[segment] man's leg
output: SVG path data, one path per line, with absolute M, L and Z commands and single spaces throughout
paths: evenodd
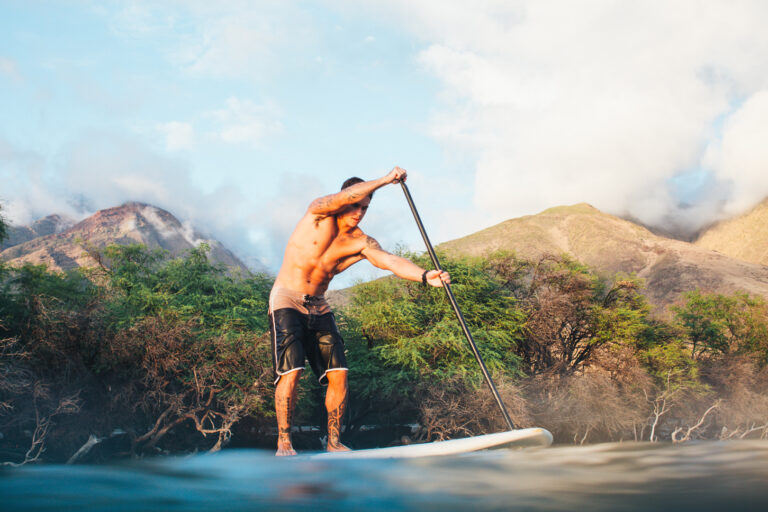
M 296 397 L 296 387 L 302 371 L 300 369 L 281 376 L 277 384 L 275 394 L 275 404 L 278 428 L 277 456 L 296 455 L 296 451 L 292 448 L 291 438 L 292 416 L 295 405 Z
M 340 443 L 340 435 L 347 397 L 347 369 L 331 370 L 326 373 L 326 377 L 328 381 L 325 403 L 328 414 L 328 428 L 327 451 L 348 451 L 349 448 Z

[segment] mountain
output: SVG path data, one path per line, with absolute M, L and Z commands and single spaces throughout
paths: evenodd
M 76 221 L 68 217 L 56 214 L 47 216 L 36 221 L 31 226 L 8 226 L 8 238 L 4 240 L 0 243 L 0 250 L 23 243 L 38 237 L 61 233 L 74 225 Z
M 209 257 L 211 261 L 248 274 L 249 270 L 241 261 L 218 241 L 205 238 L 187 223 L 183 224 L 169 212 L 143 203 L 131 202 L 118 207 L 102 210 L 76 224 L 67 226 L 67 221 L 59 216 L 49 216 L 28 227 L 13 228 L 17 235 L 0 254 L 0 259 L 13 264 L 28 262 L 36 264 L 44 263 L 54 270 L 67 270 L 79 267 L 93 266 L 95 262 L 84 253 L 83 245 L 101 247 L 114 243 L 121 244 L 141 243 L 152 249 L 159 248 L 167 250 L 175 257 L 204 242 L 210 246 Z M 265 271 L 261 267 L 255 271 Z M 37 235 L 27 239 L 22 238 Z
M 763 265 L 768 265 L 768 198 L 750 211 L 737 217 L 720 222 L 703 231 L 694 243 L 699 247 L 716 251 L 732 258 Z
M 601 274 L 612 275 L 618 272 L 633 273 L 646 281 L 645 295 L 659 309 L 677 300 L 681 293 L 698 288 L 704 291 L 727 293 L 741 290 L 768 298 L 768 267 L 731 258 L 723 254 L 689 243 L 662 237 L 634 223 L 602 212 L 587 204 L 553 207 L 538 214 L 509 220 L 462 238 L 441 244 L 437 247 L 447 254 L 460 255 L 486 255 L 497 250 L 511 251 L 524 258 L 535 260 L 546 254 L 567 254 Z

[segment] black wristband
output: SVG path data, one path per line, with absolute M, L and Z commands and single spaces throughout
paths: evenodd
M 427 283 L 427 276 L 428 270 L 425 270 L 422 275 L 422 282 L 425 286 Z

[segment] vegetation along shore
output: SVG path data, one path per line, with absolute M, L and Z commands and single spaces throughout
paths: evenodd
M 266 308 L 272 278 L 265 274 L 242 276 L 209 261 L 205 243 L 179 257 L 138 245 L 86 248 L 99 265 L 62 272 L 38 265 L 11 266 L 0 262 L 0 464 L 16 465 L 35 462 L 96 462 L 155 454 L 218 450 L 226 446 L 275 447 L 274 408 Z M 600 274 L 567 257 L 554 254 L 531 258 L 500 251 L 486 256 L 440 255 L 454 281 L 453 290 L 516 425 L 547 427 L 559 443 L 582 443 L 614 440 L 671 441 L 768 437 L 768 306 L 763 298 L 745 293 L 716 294 L 691 291 L 663 309 L 651 306 L 644 295 L 643 280 L 632 274 Z M 385 278 L 343 290 L 344 304 L 336 313 L 350 359 L 350 400 L 343 439 L 354 447 L 445 439 L 505 429 L 443 293 L 420 284 Z M 308 379 L 296 410 L 296 448 L 320 450 L 325 418 L 319 387 Z M 429 266 L 425 255 L 406 254 L 420 265 Z M 0 221 L 0 237 L 7 227 Z

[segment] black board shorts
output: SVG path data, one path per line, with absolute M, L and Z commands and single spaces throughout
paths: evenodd
M 274 287 L 270 295 L 269 318 L 275 381 L 276 385 L 282 375 L 304 369 L 306 360 L 322 385 L 327 385 L 327 375 L 328 371 L 347 370 L 344 344 L 329 306 L 323 297 L 310 296 L 280 287 Z

